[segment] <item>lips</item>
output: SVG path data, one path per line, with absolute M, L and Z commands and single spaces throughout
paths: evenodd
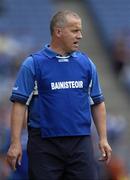
M 76 41 L 72 44 L 74 44 L 74 46 L 78 47 L 79 46 L 79 42 L 77 41 Z

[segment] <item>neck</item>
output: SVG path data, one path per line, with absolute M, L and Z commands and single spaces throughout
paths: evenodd
M 63 46 L 58 43 L 53 41 L 52 43 L 51 41 L 50 48 L 58 54 L 63 55 L 61 56 L 66 56 L 70 53 L 68 52 L 67 52 L 61 47 Z M 58 44 L 58 45 L 57 46 L 57 44 Z

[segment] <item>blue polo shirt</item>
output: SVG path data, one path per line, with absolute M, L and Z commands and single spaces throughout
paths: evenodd
M 85 55 L 80 52 L 74 52 L 65 57 L 62 57 L 55 52 L 47 45 L 39 52 L 33 56 L 29 56 L 23 63 L 18 73 L 15 84 L 12 90 L 12 94 L 10 98 L 12 102 L 16 101 L 28 105 L 28 126 L 35 128 L 43 128 L 43 137 L 63 136 L 67 136 L 84 135 L 90 134 L 91 118 L 91 110 L 90 105 L 100 103 L 104 101 L 104 98 L 101 90 L 96 68 L 92 61 Z M 39 54 L 44 57 L 39 59 Z M 42 98 L 43 103 L 40 102 Z M 82 100 L 82 102 L 79 101 Z

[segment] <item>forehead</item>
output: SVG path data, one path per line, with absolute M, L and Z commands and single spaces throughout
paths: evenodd
M 75 26 L 73 25 L 77 26 L 75 25 L 80 26 L 81 26 L 81 19 L 78 17 L 76 17 L 72 15 L 67 15 L 66 18 L 66 26 L 73 26 L 71 25 Z

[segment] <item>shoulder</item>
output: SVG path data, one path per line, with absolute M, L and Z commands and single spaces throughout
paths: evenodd
M 42 67 L 42 65 L 46 62 L 48 62 L 48 58 L 49 59 L 47 55 L 43 53 L 45 52 L 42 50 L 41 50 L 37 52 L 32 54 L 31 55 L 35 69 L 36 71 L 36 68 Z
M 30 56 L 29 56 L 23 61 L 22 66 L 28 67 L 32 66 L 33 62 L 33 58 Z
M 21 68 L 24 70 L 31 71 L 32 74 L 35 74 L 34 61 L 32 56 L 31 55 L 27 57 L 23 62 Z
M 88 65 L 93 69 L 94 68 L 95 70 L 96 66 L 93 61 L 87 54 L 87 53 L 79 51 L 75 53 L 75 58 L 77 55 L 77 58 L 84 62 L 84 63 Z
M 40 50 L 32 54 L 31 55 L 32 59 L 40 59 L 38 60 L 43 59 L 47 58 L 47 56 L 45 54 L 43 48 L 42 50 Z
M 93 62 L 92 61 L 88 55 L 87 54 L 87 53 L 80 51 L 78 51 L 74 53 L 74 56 L 78 58 L 82 58 L 89 62 Z

